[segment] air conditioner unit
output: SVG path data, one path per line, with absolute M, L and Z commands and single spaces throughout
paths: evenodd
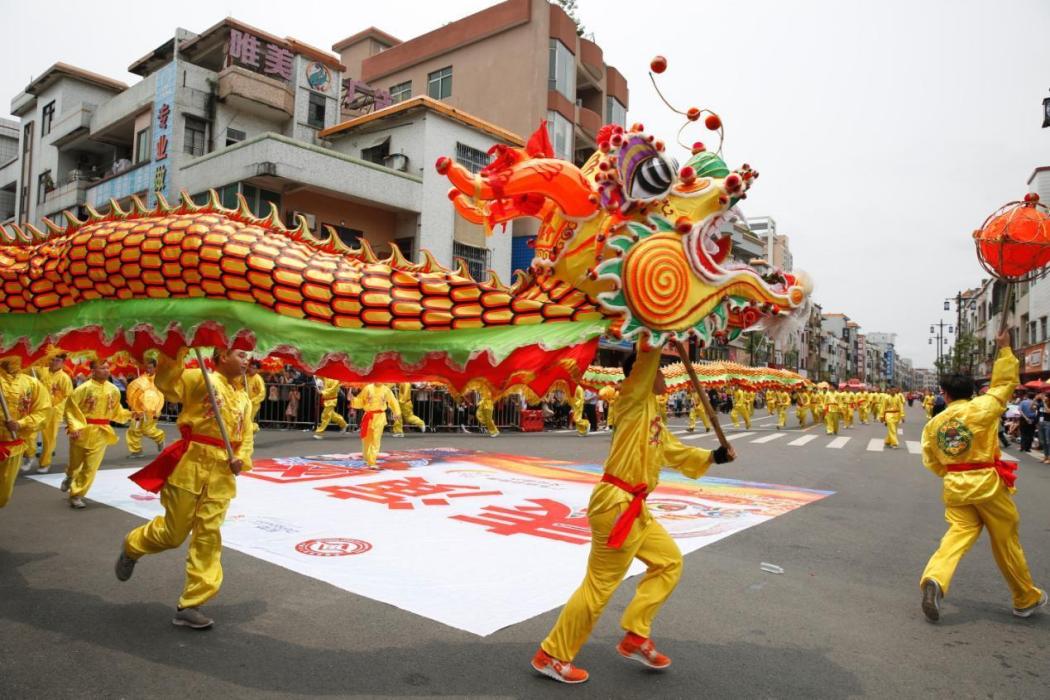
M 290 224 L 294 227 L 298 225 L 298 219 L 301 215 L 305 220 L 308 227 L 311 231 L 316 231 L 317 226 L 316 221 L 316 216 L 311 213 L 300 211 L 293 211 Z

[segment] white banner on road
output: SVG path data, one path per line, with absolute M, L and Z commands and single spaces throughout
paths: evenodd
M 252 472 L 242 475 L 222 531 L 223 545 L 341 588 L 479 635 L 486 635 L 564 604 L 583 578 L 590 536 L 585 511 L 593 485 L 601 475 L 600 466 L 456 449 L 429 449 L 381 454 L 382 472 L 365 469 L 359 453 L 257 460 Z M 694 481 L 666 471 L 661 485 L 648 499 L 649 507 L 687 553 L 823 497 L 832 492 L 710 478 Z M 162 513 L 158 498 L 126 479 L 132 469 L 99 471 L 88 498 L 149 519 Z M 62 474 L 34 477 L 57 488 Z M 639 573 L 644 567 L 637 562 L 630 573 Z

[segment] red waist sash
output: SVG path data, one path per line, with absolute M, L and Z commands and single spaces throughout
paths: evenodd
M 947 472 L 963 472 L 989 468 L 995 469 L 999 476 L 1003 481 L 1007 487 L 1014 487 L 1017 476 L 1016 472 L 1018 465 L 1016 462 L 1010 462 L 1004 461 L 1000 458 L 993 462 L 985 463 L 969 463 L 946 465 Z
M 8 459 L 10 457 L 12 449 L 25 443 L 22 439 L 15 439 L 15 440 L 4 442 L 0 441 L 0 461 Z
M 167 446 L 154 460 L 138 471 L 129 476 L 131 480 L 147 491 L 158 493 L 189 448 L 191 443 L 198 443 L 221 448 L 226 448 L 222 439 L 191 433 L 188 425 L 179 425 L 180 439 Z M 233 446 L 235 450 L 240 446 L 236 442 Z
M 85 421 L 90 425 L 94 425 L 109 426 L 111 421 L 105 418 L 89 418 Z
M 374 416 L 378 414 L 385 414 L 385 408 L 384 410 L 366 411 L 363 417 L 360 428 L 360 435 L 363 437 L 367 435 L 369 430 L 370 425 Z
M 604 473 L 601 481 L 611 484 L 633 496 L 628 508 L 618 518 L 609 534 L 607 545 L 614 549 L 619 549 L 625 541 L 635 521 L 639 517 L 642 505 L 648 496 L 646 483 L 632 485 L 608 473 Z

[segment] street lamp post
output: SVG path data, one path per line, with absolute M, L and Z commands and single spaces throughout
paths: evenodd
M 945 323 L 942 319 L 939 322 L 930 324 L 930 337 L 929 342 L 932 343 L 936 338 L 937 346 L 937 361 L 938 371 L 943 375 L 944 369 L 942 365 L 943 351 L 943 346 L 947 344 L 947 336 L 944 329 L 947 325 L 947 334 L 953 333 L 953 326 Z

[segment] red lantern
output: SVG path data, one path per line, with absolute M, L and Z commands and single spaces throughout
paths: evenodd
M 1017 280 L 1050 263 L 1050 220 L 1045 207 L 1039 204 L 1037 197 L 1027 196 L 1024 202 L 1014 202 L 995 212 L 974 235 L 978 250 L 978 257 L 985 269 L 998 278 Z

